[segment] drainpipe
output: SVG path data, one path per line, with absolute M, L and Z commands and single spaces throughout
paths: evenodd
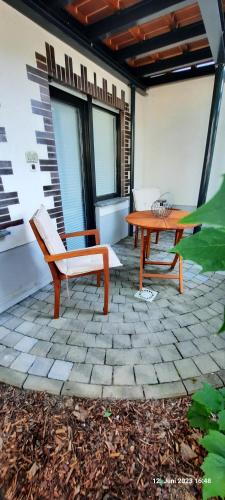
M 135 144 L 135 108 L 136 94 L 136 90 L 135 85 L 131 84 L 131 133 L 130 154 L 130 212 L 134 211 L 133 210 L 133 197 L 132 190 L 134 187 L 134 166 Z M 133 234 L 133 226 L 129 225 L 129 235 L 132 236 Z

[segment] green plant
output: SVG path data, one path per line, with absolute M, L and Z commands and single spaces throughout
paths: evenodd
M 193 224 L 205 224 L 211 227 L 203 227 L 200 232 L 183 239 L 170 251 L 183 256 L 184 259 L 192 260 L 201 266 L 203 272 L 214 271 L 225 271 L 225 176 L 223 176 L 223 182 L 217 194 L 208 202 L 181 220 L 182 223 Z M 225 331 L 225 312 L 224 314 L 224 321 L 218 333 Z
M 217 390 L 208 384 L 204 384 L 202 389 L 196 392 L 192 398 L 192 404 L 187 415 L 191 426 L 200 429 L 207 434 L 198 442 L 206 449 L 208 453 L 201 467 L 204 473 L 203 486 L 203 500 L 216 496 L 225 499 L 225 388 Z M 170 251 L 180 254 L 183 258 L 194 261 L 201 266 L 203 272 L 214 271 L 225 271 L 225 176 L 223 176 L 223 182 L 217 194 L 207 203 L 186 217 L 182 219 L 182 223 L 193 224 L 207 224 L 199 232 L 191 236 L 180 241 L 178 245 Z M 225 331 L 225 311 L 224 314 L 224 321 L 218 333 Z
M 204 472 L 203 485 L 203 500 L 216 496 L 218 496 L 223 499 L 225 498 L 225 389 L 214 389 L 210 384 L 204 384 L 202 389 L 197 391 L 192 397 L 192 404 L 187 414 L 190 425 L 195 428 L 208 432 L 199 442 L 209 453 L 204 460 L 201 468 Z

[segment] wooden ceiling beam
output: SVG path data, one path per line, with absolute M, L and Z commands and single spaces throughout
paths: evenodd
M 128 29 L 137 25 L 140 20 L 145 21 L 156 16 L 159 17 L 184 6 L 191 4 L 194 0 L 143 0 L 125 9 L 121 9 L 117 12 L 95 23 L 89 28 L 88 33 L 89 38 L 93 41 L 99 39 L 103 39 L 112 34 L 113 33 Z
M 198 21 L 198 22 L 179 28 L 174 29 L 174 30 L 134 44 L 117 51 L 116 56 L 118 60 L 122 60 L 137 56 L 138 55 L 153 51 L 156 51 L 162 48 L 172 45 L 181 43 L 181 42 L 205 35 L 205 29 L 204 25 L 202 21 Z
M 199 50 L 191 51 L 178 56 L 163 60 L 158 60 L 157 62 L 138 67 L 133 68 L 133 73 L 134 72 L 136 76 L 153 75 L 152 74 L 170 70 L 171 69 L 179 68 L 185 66 L 196 64 L 198 62 L 206 61 L 211 60 L 212 56 L 210 48 L 204 48 Z

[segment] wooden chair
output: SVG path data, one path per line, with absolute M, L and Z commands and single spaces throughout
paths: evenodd
M 29 221 L 38 243 L 43 253 L 45 261 L 48 263 L 53 279 L 55 300 L 54 303 L 54 319 L 59 318 L 60 302 L 61 281 L 67 279 L 80 277 L 86 275 L 96 274 L 97 282 L 97 286 L 100 287 L 101 273 L 104 273 L 104 304 L 103 311 L 105 315 L 108 314 L 109 291 L 109 271 L 110 267 L 116 267 L 122 265 L 117 257 L 115 253 L 109 245 L 100 246 L 100 238 L 98 229 L 68 233 L 59 235 L 45 207 L 43 205 Z M 67 252 L 62 240 L 73 237 L 86 236 L 91 236 L 95 236 L 95 246 L 71 251 Z M 50 234 L 47 236 L 48 228 Z M 45 231 L 45 224 L 47 228 Z

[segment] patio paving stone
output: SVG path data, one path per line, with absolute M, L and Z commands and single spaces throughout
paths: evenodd
M 211 353 L 211 356 L 220 368 L 225 369 L 225 350 L 222 350 L 218 351 L 218 350 Z
M 210 373 L 212 374 L 207 374 L 199 376 L 200 377 L 195 377 L 188 379 L 184 379 L 183 382 L 187 390 L 188 394 L 192 394 L 196 391 L 202 388 L 204 383 L 208 383 L 217 388 L 223 386 L 223 382 L 219 376 L 218 377 L 218 373 Z
M 86 363 L 99 364 L 104 365 L 105 355 L 105 349 L 97 348 L 89 348 L 87 354 L 86 359 Z
M 153 365 L 136 365 L 134 368 L 135 373 L 136 381 L 138 385 L 155 384 L 157 384 L 157 379 L 155 371 Z
M 22 336 L 22 339 L 19 340 L 15 346 L 15 349 L 22 352 L 27 353 L 32 349 L 37 342 L 37 339 L 32 338 L 27 336 Z
M 23 385 L 27 377 L 27 375 L 28 374 L 19 372 L 10 368 L 8 368 L 0 366 L 0 379 L 3 383 L 22 388 Z
M 177 369 L 182 379 L 191 377 L 195 377 L 201 374 L 200 373 L 200 372 L 195 364 L 191 358 L 188 358 L 180 360 L 174 362 Z
M 155 347 L 149 346 L 148 348 L 147 346 L 144 348 L 140 348 L 140 350 L 139 351 L 141 364 L 146 364 L 148 365 L 154 363 L 160 363 L 162 360 L 159 349 Z
M 125 335 L 122 334 L 118 335 L 114 335 L 113 338 L 113 347 L 116 348 L 130 348 L 131 346 L 131 340 L 129 335 Z M 132 336 L 132 345 L 135 347 L 133 340 L 135 336 L 133 334 Z
M 110 385 L 112 384 L 112 368 L 111 366 L 103 365 L 94 365 L 93 368 L 91 378 L 91 382 L 92 384 L 96 384 Z
M 30 353 L 31 354 L 38 356 L 46 356 L 48 353 L 53 344 L 51 342 L 40 340 L 37 341 L 37 342 L 31 350 Z
M 115 366 L 114 368 L 113 375 L 114 379 L 113 381 L 114 385 L 135 385 L 134 372 L 134 371 L 132 366 L 124 365 L 126 366 Z
M 19 354 L 19 352 L 14 350 L 13 348 L 6 348 L 0 352 L 0 365 L 4 367 L 9 367 Z
M 0 341 L 7 335 L 10 333 L 10 330 L 4 327 L 5 326 L 0 326 Z
M 196 356 L 195 357 L 194 355 L 193 360 L 202 374 L 206 374 L 211 372 L 215 372 L 219 370 L 219 368 L 218 366 L 208 354 L 204 354 Z
M 42 357 L 37 357 L 31 367 L 29 368 L 28 373 L 31 374 L 39 376 L 43 376 L 43 377 L 47 376 L 48 373 L 54 361 L 50 359 Z
M 73 363 L 67 361 L 55 360 L 48 374 L 48 377 L 53 379 L 62 380 L 64 381 L 68 379 L 70 372 L 73 366 Z
M 181 356 L 175 345 L 171 344 L 172 345 L 166 345 L 159 347 L 159 351 L 161 355 L 163 361 L 172 361 L 176 360 L 181 359 Z
M 69 375 L 69 380 L 76 382 L 87 383 L 87 384 L 91 382 L 90 381 L 92 369 L 93 368 L 91 364 L 86 364 L 82 363 L 84 364 L 74 364 L 74 365 Z
M 136 399 L 181 396 L 194 391 L 206 380 L 217 386 L 225 385 L 225 334 L 215 335 L 222 323 L 225 300 L 225 275 L 217 273 L 201 274 L 201 268 L 190 262 L 184 261 L 185 284 L 183 294 L 179 294 L 176 282 L 155 280 L 145 280 L 144 284 L 159 292 L 152 304 L 134 298 L 138 284 L 139 258 L 139 248 L 133 249 L 133 238 L 127 238 L 116 245 L 115 249 L 124 265 L 123 268 L 110 270 L 110 313 L 106 316 L 102 315 L 104 288 L 96 288 L 96 277 L 89 276 L 70 281 L 70 298 L 68 298 L 65 283 L 62 284 L 60 319 L 53 320 L 53 306 L 54 300 L 52 283 L 48 285 L 0 315 L 0 380 L 28 389 L 41 390 L 84 397 L 127 398 Z M 166 250 L 173 245 L 174 233 L 161 235 L 159 245 L 152 244 L 153 260 L 159 260 L 159 254 L 167 260 Z
M 137 400 L 142 399 L 144 398 L 143 389 L 141 386 L 104 386 L 103 389 L 103 398 L 112 399 L 124 399 Z
M 217 349 L 216 348 L 210 341 L 209 338 L 205 337 L 201 337 L 200 339 L 193 339 L 193 343 L 196 345 L 200 352 L 204 354 L 205 353 L 209 353 Z
M 78 347 L 74 346 L 75 347 L 70 347 L 67 353 L 66 358 L 67 361 L 77 362 L 78 363 L 83 363 L 85 360 L 87 352 L 87 348 L 82 347 Z
M 29 369 L 35 360 L 35 356 L 27 353 L 20 353 L 18 357 L 13 362 L 11 366 L 12 369 L 15 370 L 20 371 L 24 373 L 28 372 Z
M 63 385 L 63 382 L 58 380 L 49 379 L 49 378 L 32 375 L 28 375 L 24 383 L 23 388 L 28 390 L 43 391 L 47 391 L 47 392 L 52 394 L 59 395 Z
M 167 382 L 173 382 L 181 380 L 174 365 L 172 362 L 163 362 L 165 363 L 160 363 L 155 365 L 155 369 L 160 383 Z
M 100 385 L 88 384 L 77 383 L 73 381 L 67 381 L 63 386 L 61 393 L 63 395 L 70 396 L 74 396 L 88 398 L 101 398 L 102 394 L 102 386 Z
M 192 341 L 188 340 L 187 341 L 179 342 L 177 345 L 177 347 L 183 358 L 186 358 L 194 356 L 199 354 L 199 350 Z
M 144 386 L 144 391 L 146 399 L 159 399 L 175 397 L 186 396 L 187 392 L 182 382 L 174 382 L 170 383 L 162 383 L 155 385 L 148 385 Z
M 1 343 L 5 346 L 10 347 L 14 347 L 20 340 L 24 338 L 24 336 L 23 335 L 16 332 L 10 331 L 9 332 L 6 336 L 5 335 L 3 339 L 2 337 Z

